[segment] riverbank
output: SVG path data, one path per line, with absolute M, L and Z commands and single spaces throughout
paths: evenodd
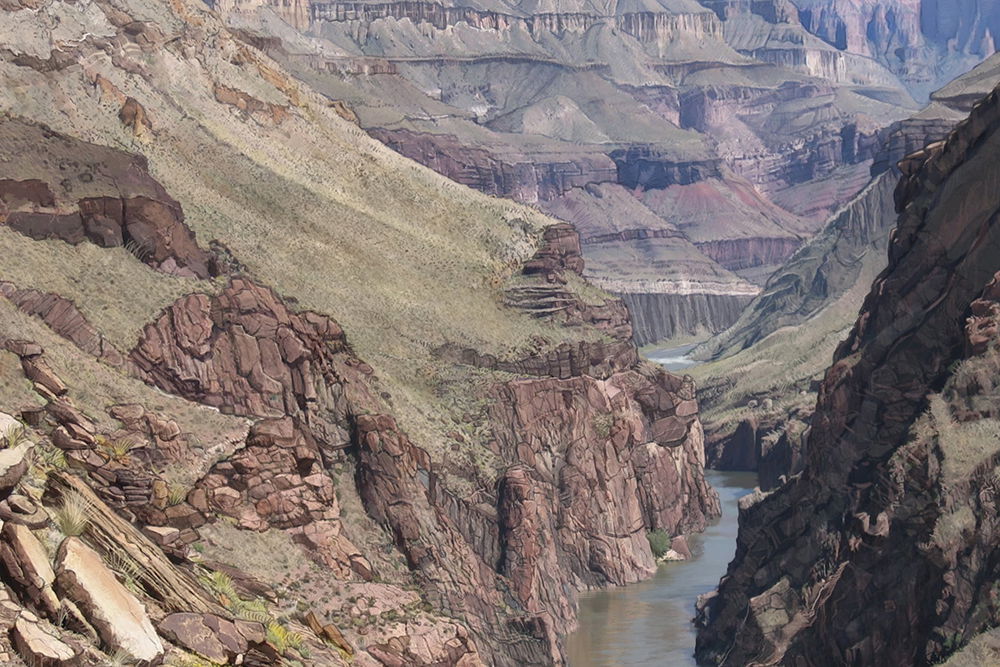
M 735 554 L 738 525 L 738 499 L 753 489 L 757 482 L 755 473 L 710 471 L 705 476 L 719 493 L 722 504 L 722 517 L 702 533 L 689 536 L 688 541 L 693 556 L 689 561 L 663 563 L 654 578 L 633 585 L 581 594 L 579 602 L 579 629 L 566 639 L 570 667 L 630 667 L 659 666 L 680 667 L 694 665 L 695 628 L 692 622 L 697 596 L 715 589 Z

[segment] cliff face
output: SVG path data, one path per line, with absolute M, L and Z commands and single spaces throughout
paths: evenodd
M 0 10 L 0 21 L 21 21 L 44 39 L 11 31 L 0 65 L 5 81 L 0 106 L 10 112 L 0 123 L 0 274 L 0 423 L 11 447 L 0 448 L 0 607 L 0 659 L 104 664 L 116 648 L 142 660 L 182 660 L 182 650 L 227 664 L 343 664 L 546 665 L 562 662 L 561 636 L 574 627 L 577 591 L 647 578 L 655 565 L 646 533 L 697 531 L 718 514 L 718 500 L 703 478 L 702 432 L 692 383 L 639 362 L 622 302 L 584 283 L 580 239 L 572 227 L 510 202 L 500 203 L 408 161 L 358 130 L 345 113 L 229 30 L 199 4 L 96 3 L 66 17 L 59 3 Z M 120 593 L 143 640 L 131 644 L 80 587 L 85 579 Z M 80 496 L 92 523 L 65 539 L 53 529 L 47 512 Z M 50 531 L 63 546 L 52 559 L 36 541 Z M 7 434 L 10 412 L 25 423 L 23 434 Z M 68 618 L 73 636 L 42 619 Z M 61 584 L 34 575 L 62 569 Z M 67 573 L 85 559 L 88 578 Z M 539 530 L 550 539 L 539 552 Z
M 229 23 L 279 41 L 268 50 L 299 77 L 334 99 L 347 101 L 366 131 L 399 152 L 456 181 L 495 195 L 533 204 L 582 228 L 589 277 L 616 279 L 615 291 L 633 296 L 629 303 L 660 303 L 636 315 L 647 320 L 669 312 L 677 316 L 641 328 L 642 342 L 697 330 L 714 332 L 730 324 L 739 303 L 796 249 L 831 211 L 862 185 L 850 176 L 872 158 L 878 130 L 905 115 L 910 100 L 893 76 L 869 59 L 847 56 L 803 29 L 793 5 L 786 2 L 683 2 L 640 10 L 628 4 L 600 9 L 588 3 L 516 9 L 498 3 L 314 3 L 307 26 L 298 21 L 299 9 L 285 4 L 219 3 Z M 681 266 L 666 279 L 682 289 L 647 286 L 666 265 Z M 686 197 L 695 211 L 656 204 L 676 197 L 675 191 L 696 193 Z M 725 200 L 725 216 L 705 216 L 706 200 Z M 793 198 L 808 205 L 776 205 L 783 193 L 798 188 Z M 675 242 L 656 242 L 668 228 Z
M 953 3 L 936 0 L 899 0 L 892 2 L 857 2 L 846 0 L 795 0 L 802 23 L 811 32 L 842 51 L 869 56 L 879 61 L 898 75 L 918 97 L 924 97 L 957 74 L 966 70 L 995 51 L 994 36 L 1000 26 L 1000 15 L 991 3 L 975 0 Z
M 897 165 L 906 155 L 943 139 L 970 110 L 969 96 L 981 95 L 1000 79 L 995 56 L 934 94 L 932 103 L 912 118 L 894 124 L 880 133 L 882 144 L 871 170 L 872 182 L 769 278 L 763 290 L 730 327 L 693 351 L 694 356 L 710 362 L 696 371 L 708 409 L 706 413 L 706 450 L 711 467 L 759 469 L 764 490 L 776 487 L 781 476 L 800 472 L 802 459 L 798 454 L 813 410 L 818 382 L 836 345 L 851 322 L 872 280 L 885 266 L 885 250 L 895 217 L 893 191 L 900 174 Z M 761 372 L 753 380 L 741 376 L 738 369 L 743 365 L 762 362 L 778 370 Z
M 718 591 L 701 603 L 698 655 L 707 664 L 756 660 L 823 665 L 831 659 L 848 664 L 932 664 L 995 622 L 992 586 L 995 559 L 993 473 L 997 460 L 994 412 L 983 401 L 994 382 L 972 379 L 995 362 L 995 277 L 1000 238 L 995 187 L 1000 175 L 991 156 L 1000 140 L 1000 99 L 992 92 L 944 143 L 902 163 L 903 178 L 895 194 L 900 218 L 889 247 L 889 266 L 877 280 L 850 337 L 840 346 L 821 388 L 802 475 L 773 493 L 743 502 L 738 553 Z

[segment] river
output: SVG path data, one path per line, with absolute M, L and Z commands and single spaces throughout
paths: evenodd
M 651 360 L 663 366 L 667 371 L 677 372 L 698 364 L 698 362 L 686 356 L 700 344 L 696 342 L 686 345 L 669 348 L 661 348 L 650 350 L 645 352 L 645 356 Z
M 751 491 L 757 482 L 756 473 L 710 471 L 705 475 L 721 496 L 722 518 L 708 527 L 704 533 L 688 537 L 693 557 L 690 561 L 662 564 L 654 578 L 637 584 L 581 594 L 580 598 L 579 629 L 566 639 L 570 667 L 682 667 L 694 664 L 695 633 L 692 621 L 697 597 L 715 588 L 735 553 L 738 522 L 737 499 Z

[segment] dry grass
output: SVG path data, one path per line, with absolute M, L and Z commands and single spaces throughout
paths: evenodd
M 217 283 L 175 277 L 156 272 L 137 260 L 123 248 L 103 249 L 87 242 L 74 246 L 58 240 L 39 241 L 33 240 L 6 227 L 0 225 L 0 275 L 20 288 L 31 288 L 62 295 L 71 298 L 84 315 L 118 348 L 126 351 L 136 344 L 142 325 L 154 319 L 159 312 L 180 296 L 196 291 L 213 292 L 218 290 Z
M 57 374 L 71 389 L 71 396 L 75 404 L 103 430 L 110 431 L 121 426 L 105 412 L 107 405 L 122 403 L 140 403 L 149 410 L 161 412 L 176 420 L 182 432 L 191 434 L 199 441 L 209 447 L 230 441 L 246 431 L 246 420 L 221 414 L 215 410 L 164 394 L 83 353 L 71 343 L 59 337 L 39 320 L 23 314 L 5 299 L 0 299 L 0 340 L 9 337 L 30 339 L 42 345 L 45 350 L 45 359 Z M 14 379 L 0 385 L 0 404 L 14 409 L 23 405 L 39 405 L 40 400 L 34 392 L 25 392 L 23 383 Z M 13 355 L 0 352 L 0 366 L 7 364 Z M 17 377 L 23 378 L 19 363 L 14 371 Z
M 518 356 L 539 336 L 554 343 L 571 338 L 601 338 L 597 332 L 583 327 L 570 331 L 503 306 L 501 288 L 533 252 L 541 229 L 552 220 L 529 208 L 476 193 L 399 156 L 336 115 L 319 96 L 302 87 L 291 117 L 276 127 L 242 117 L 213 98 L 213 79 L 277 103 L 285 98 L 251 66 L 235 67 L 214 44 L 199 44 L 199 58 L 180 57 L 181 46 L 138 55 L 148 76 L 136 77 L 119 68 L 101 53 L 88 61 L 92 67 L 155 114 L 156 140 L 138 141 L 119 122 L 115 105 L 101 105 L 88 82 L 77 76 L 44 76 L 0 62 L 0 75 L 25 84 L 0 90 L 0 105 L 72 135 L 146 154 L 153 174 L 180 203 L 202 246 L 214 238 L 226 244 L 254 277 L 302 307 L 326 313 L 341 323 L 358 354 L 375 368 L 404 429 L 437 456 L 443 453 L 446 438 L 435 417 L 441 408 L 412 370 L 435 362 L 430 351 L 448 341 L 502 356 Z M 14 280 L 56 291 L 79 302 L 81 309 L 117 343 L 127 346 L 145 322 L 178 294 L 209 287 L 192 281 L 178 281 L 148 270 L 122 250 L 111 253 L 83 244 L 76 248 L 50 243 L 29 246 L 36 255 L 31 264 L 12 268 Z M 174 4 L 199 17 L 214 35 L 216 18 L 183 1 Z M 72 266 L 69 276 L 35 277 L 38 266 Z M 168 5 L 154 2 L 140 12 L 169 14 Z M 93 389 L 90 405 L 111 386 Z M 0 271 L 7 272 L 9 263 L 1 254 Z M 6 244 L 26 244 L 8 235 Z M 601 298 L 588 288 L 587 300 Z
M 69 492 L 64 495 L 59 505 L 54 511 L 53 522 L 60 532 L 67 537 L 76 537 L 81 535 L 88 529 L 90 522 L 89 514 L 91 510 L 90 502 L 77 492 Z
M 982 667 L 1000 664 L 1000 629 L 993 629 L 976 636 L 963 648 L 942 663 L 943 667 Z

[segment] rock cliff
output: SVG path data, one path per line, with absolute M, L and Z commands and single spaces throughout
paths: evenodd
M 991 2 L 974 0 L 952 3 L 939 0 L 896 0 L 892 2 L 837 0 L 795 0 L 802 23 L 808 30 L 843 52 L 870 56 L 900 76 L 918 98 L 923 98 L 946 82 L 995 52 L 994 36 L 1000 27 L 1000 18 Z
M 397 151 L 457 181 L 495 195 L 533 204 L 583 229 L 589 277 L 615 276 L 614 289 L 636 308 L 638 342 L 720 330 L 732 323 L 737 308 L 757 286 L 815 231 L 824 218 L 864 185 L 852 176 L 874 155 L 879 129 L 906 116 L 912 102 L 892 74 L 867 57 L 842 53 L 804 29 L 792 4 L 785 2 L 684 2 L 639 8 L 626 4 L 598 8 L 588 3 L 517 9 L 498 3 L 218 3 L 228 22 L 268 41 L 268 51 L 299 77 L 334 99 L 348 101 L 362 128 Z M 702 214 L 716 205 L 726 212 L 707 218 Z M 654 241 L 669 228 L 674 242 Z
M 764 490 L 775 487 L 780 477 L 800 471 L 800 467 L 782 468 L 787 460 L 801 461 L 801 456 L 789 456 L 800 450 L 804 429 L 808 425 L 821 375 L 841 337 L 845 334 L 872 280 L 885 266 L 888 237 L 895 220 L 893 191 L 900 174 L 897 164 L 907 155 L 943 139 L 968 111 L 970 94 L 981 95 L 1000 79 L 995 56 L 934 94 L 932 103 L 910 119 L 896 123 L 880 133 L 882 144 L 871 169 L 872 181 L 856 198 L 830 219 L 825 227 L 772 275 L 759 296 L 751 302 L 733 325 L 692 352 L 693 356 L 712 362 L 696 370 L 706 404 L 706 448 L 710 467 L 761 469 Z M 761 370 L 751 378 L 740 375 L 739 367 L 754 363 Z
M 0 60 L 3 75 L 0 186 L 0 406 L 0 529 L 0 661 L 98 665 L 117 651 L 145 661 L 206 659 L 229 664 L 348 664 L 543 665 L 563 662 L 561 638 L 574 627 L 578 591 L 648 578 L 655 566 L 647 534 L 654 529 L 676 535 L 699 530 L 719 512 L 717 496 L 704 480 L 703 438 L 693 383 L 639 360 L 624 304 L 585 282 L 579 234 L 569 225 L 453 183 L 390 150 L 360 130 L 344 110 L 302 83 L 198 3 L 99 2 L 68 10 L 59 2 L 0 8 L 0 26 L 10 38 Z
M 993 624 L 994 474 L 997 458 L 994 413 L 985 397 L 994 383 L 980 374 L 995 362 L 995 278 L 1000 238 L 995 184 L 999 176 L 991 156 L 1000 137 L 1000 102 L 995 91 L 978 104 L 947 140 L 906 161 L 895 199 L 901 215 L 889 246 L 889 265 L 876 281 L 849 338 L 841 344 L 824 381 L 806 448 L 804 473 L 771 494 L 747 498 L 742 504 L 738 553 L 718 591 L 700 604 L 699 659 L 708 664 L 757 660 L 811 664 L 935 663 Z

